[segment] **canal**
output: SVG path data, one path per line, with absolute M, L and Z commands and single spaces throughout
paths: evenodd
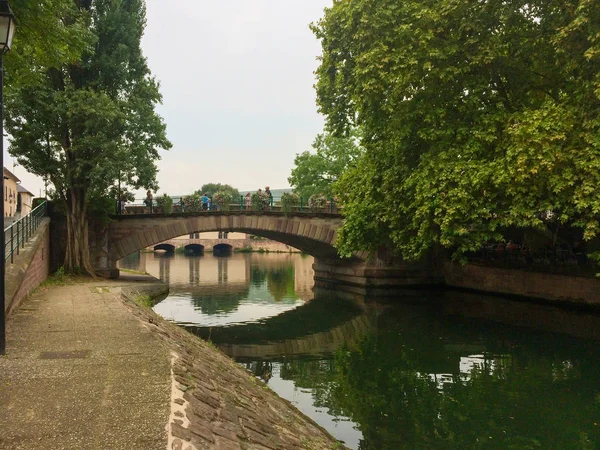
M 452 291 L 430 290 L 406 290 L 388 298 L 368 298 L 313 286 L 312 257 L 296 254 L 235 254 L 228 256 L 194 256 L 142 253 L 120 260 L 120 267 L 145 271 L 170 284 L 170 296 L 155 306 L 154 311 L 204 339 L 208 339 L 352 449 L 363 450 L 441 448 L 600 449 L 600 315 L 496 297 Z

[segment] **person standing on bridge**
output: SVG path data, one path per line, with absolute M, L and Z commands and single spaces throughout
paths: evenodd
M 207 211 L 209 208 L 209 199 L 206 193 L 204 193 L 201 199 L 202 203 L 202 210 Z
M 266 185 L 264 193 L 268 198 L 268 205 L 267 209 L 270 209 L 273 205 L 273 196 L 270 190 L 270 187 Z
M 153 196 L 151 190 L 149 190 L 148 189 L 146 198 L 144 201 L 149 213 L 152 213 L 153 201 Z

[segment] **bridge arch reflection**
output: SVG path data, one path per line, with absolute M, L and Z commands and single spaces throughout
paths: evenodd
M 318 356 L 332 353 L 346 343 L 360 340 L 371 332 L 372 320 L 366 312 L 362 303 L 336 297 L 331 291 L 318 291 L 314 299 L 296 308 L 266 319 L 251 323 L 221 327 L 204 327 L 192 325 L 185 326 L 189 331 L 204 339 L 208 339 L 228 355 L 240 361 L 262 359 L 260 360 L 280 359 L 287 356 Z

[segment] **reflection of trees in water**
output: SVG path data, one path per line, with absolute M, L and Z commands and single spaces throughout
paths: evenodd
M 204 314 L 211 315 L 229 313 L 237 310 L 242 300 L 248 297 L 248 287 L 243 292 L 229 293 L 224 291 L 214 295 L 210 294 L 192 293 L 191 296 L 194 306 L 200 309 Z
M 290 264 L 283 267 L 269 269 L 267 277 L 269 290 L 275 301 L 280 301 L 284 298 L 298 298 L 295 294 L 295 274 L 293 265 Z
M 336 394 L 336 383 L 338 368 L 333 360 L 316 360 L 299 359 L 281 363 L 280 375 L 282 379 L 289 380 L 293 380 L 296 388 L 310 389 L 313 399 L 315 407 L 320 408 L 327 408 L 329 414 L 333 416 L 348 416 L 347 412 L 343 410 L 342 406 L 338 400 L 334 397 Z
M 271 379 L 273 371 L 273 363 L 269 361 L 255 361 L 244 364 L 244 367 L 256 376 L 262 379 L 266 383 Z
M 486 357 L 467 374 L 454 373 L 443 383 L 418 369 L 419 361 L 396 332 L 381 336 L 370 335 L 357 346 L 338 351 L 334 367 L 316 362 L 285 362 L 281 377 L 294 379 L 303 387 L 314 389 L 315 403 L 337 413 L 347 415 L 359 425 L 364 437 L 359 449 L 442 448 L 592 448 L 600 441 L 600 427 L 593 424 L 592 418 L 600 417 L 600 398 L 596 384 L 599 378 L 598 368 L 590 363 L 583 373 L 579 363 L 569 361 L 558 355 L 532 356 L 528 354 L 509 357 Z M 588 371 L 593 371 L 591 378 L 581 376 Z
M 297 298 L 295 291 L 295 271 L 293 262 L 281 262 L 276 266 L 270 266 L 266 267 L 256 264 L 251 264 L 250 275 L 251 283 L 255 286 L 263 286 L 266 281 L 268 289 L 274 300 L 279 301 L 285 298 Z
M 255 286 L 262 286 L 265 282 L 267 278 L 267 274 L 268 270 L 256 264 L 252 264 L 250 270 L 250 276 L 251 284 Z

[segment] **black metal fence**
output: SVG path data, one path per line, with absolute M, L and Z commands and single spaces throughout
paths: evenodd
M 35 233 L 42 220 L 46 215 L 47 209 L 47 202 L 44 201 L 35 208 L 28 214 L 15 222 L 10 226 L 4 230 L 5 236 L 5 260 L 13 264 L 15 254 L 19 255 L 20 251 Z

